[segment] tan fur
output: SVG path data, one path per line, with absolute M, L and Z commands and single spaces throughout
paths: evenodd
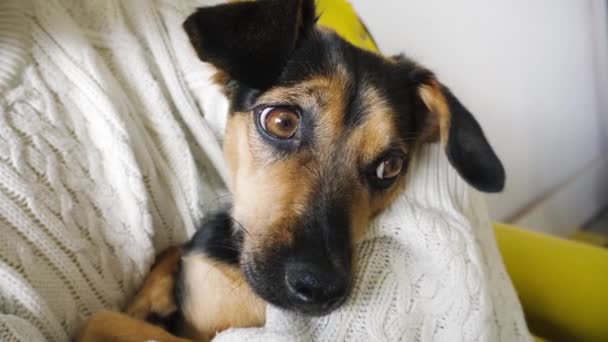
M 338 139 L 343 130 L 343 121 L 344 109 L 346 105 L 344 97 L 344 90 L 348 83 L 348 74 L 343 67 L 336 67 L 335 73 L 330 77 L 315 77 L 309 80 L 304 81 L 288 88 L 275 88 L 263 94 L 257 102 L 260 103 L 296 103 L 305 108 L 310 108 L 315 112 L 320 113 L 317 124 L 319 131 L 315 133 L 318 138 L 322 139 L 321 144 L 328 144 Z
M 295 103 L 316 113 L 315 151 L 298 151 L 279 161 L 275 161 L 267 145 L 256 130 L 251 113 L 234 113 L 228 120 L 224 150 L 231 174 L 233 198 L 233 215 L 250 233 L 245 240 L 244 255 L 250 250 L 264 250 L 265 245 L 278 244 L 289 244 L 293 234 L 291 227 L 305 210 L 314 194 L 311 190 L 319 181 L 319 173 L 310 170 L 323 169 L 325 163 L 333 163 L 328 166 L 340 170 L 342 178 L 352 180 L 350 187 L 355 189 L 350 205 L 355 241 L 362 235 L 371 217 L 389 204 L 397 191 L 398 185 L 387 192 L 371 197 L 366 188 L 356 182 L 357 165 L 371 163 L 396 141 L 401 144 L 401 148 L 407 152 L 408 146 L 398 140 L 398 129 L 394 125 L 394 114 L 378 90 L 368 85 L 362 85 L 362 98 L 373 113 L 365 116 L 365 120 L 351 131 L 345 132 L 344 115 L 346 104 L 344 97 L 344 86 L 349 82 L 347 73 L 338 67 L 335 77 L 317 77 L 286 88 L 273 88 L 259 98 L 256 103 Z M 341 140 L 347 132 L 346 140 Z
M 275 242 L 280 243 L 289 243 L 292 236 L 290 229 L 290 223 L 305 210 L 306 202 L 310 194 L 305 173 L 300 170 L 305 162 L 306 155 L 301 155 L 297 158 L 291 158 L 278 165 L 268 165 L 264 157 L 264 153 L 257 150 L 260 143 L 256 138 L 252 139 L 252 125 L 249 121 L 251 116 L 241 115 L 235 115 L 229 120 L 225 145 L 225 154 L 229 169 L 232 170 L 231 185 L 233 196 L 233 215 L 239 223 L 245 226 L 249 233 L 244 250 L 257 248 L 258 244 Z M 260 205 L 251 205 L 253 202 Z
M 251 232 L 244 245 L 244 251 L 262 248 L 264 243 L 274 243 L 289 244 L 293 235 L 292 226 L 305 211 L 310 202 L 313 187 L 317 174 L 306 167 L 315 163 L 315 157 L 308 151 L 301 151 L 279 162 L 272 162 L 269 150 L 257 132 L 250 113 L 234 113 L 228 121 L 224 146 L 225 156 L 231 175 L 233 198 L 233 216 Z M 318 124 L 320 131 L 318 135 L 319 145 L 332 145 L 341 132 L 342 117 L 331 113 L 341 113 L 344 103 L 342 96 L 344 85 L 345 72 L 341 72 L 341 77 L 331 78 L 316 78 L 303 82 L 292 87 L 271 89 L 258 99 L 257 103 L 297 103 L 301 106 L 323 111 Z M 264 205 L 250 205 L 257 202 Z
M 184 291 L 185 305 L 182 309 L 186 325 L 184 329 L 184 335 L 199 341 L 207 341 L 214 337 L 216 332 L 224 330 L 230 327 L 248 327 L 264 325 L 265 319 L 265 303 L 254 294 L 246 283 L 238 268 L 215 262 L 200 254 L 184 256 L 182 265 L 184 280 Z
M 393 116 L 395 115 L 380 94 L 378 90 L 365 84 L 362 93 L 362 99 L 373 111 L 373 115 L 367 115 L 364 122 L 353 131 L 346 141 L 350 153 L 356 155 L 352 163 L 367 164 L 378 158 L 379 154 L 383 153 L 398 136 L 397 130 L 393 123 Z M 392 201 L 393 195 L 399 187 L 395 186 L 389 190 L 373 197 L 368 194 L 366 189 L 361 189 L 353 198 L 351 206 L 351 220 L 353 224 L 353 237 L 355 242 L 361 238 L 371 218 Z M 400 144 L 403 150 L 407 151 L 407 146 Z
M 211 77 L 211 81 L 217 85 L 224 87 L 227 83 L 229 80 L 229 75 L 222 71 L 218 70 L 216 70 L 216 71 Z
M 451 116 L 447 101 L 438 82 L 432 79 L 429 83 L 421 85 L 418 92 L 420 97 L 430 112 L 431 116 L 426 126 L 427 129 L 435 130 L 438 129 L 440 137 L 441 143 L 445 146 L 447 143 L 449 135 L 450 120 Z M 436 134 L 426 133 L 430 136 L 434 136 Z
M 380 153 L 384 152 L 399 135 L 393 119 L 396 114 L 392 111 L 380 94 L 374 87 L 366 86 L 362 92 L 362 98 L 369 107 L 373 109 L 373 114 L 365 116 L 365 121 L 350 134 L 347 141 L 349 148 L 358 158 L 353 162 L 363 163 L 368 163 L 378 158 Z M 404 149 L 407 147 L 402 143 L 400 147 Z
M 127 309 L 126 313 L 131 316 L 143 320 L 151 313 L 156 313 L 162 316 L 167 315 L 176 310 L 175 304 L 171 295 L 173 291 L 175 281 L 174 277 L 178 267 L 181 250 L 176 247 L 171 247 L 162 253 L 157 259 L 158 260 L 144 281 L 142 288 Z
M 265 303 L 254 295 L 244 280 L 239 269 L 231 267 L 215 262 L 201 255 L 184 256 L 182 265 L 184 277 L 186 277 L 184 294 L 188 299 L 184 302 L 187 306 L 183 308 L 184 326 L 180 335 L 193 339 L 191 340 L 177 337 L 156 326 L 144 321 L 149 314 L 155 313 L 161 316 L 168 315 L 176 309 L 173 299 L 173 289 L 178 261 L 181 256 L 181 250 L 173 247 L 162 253 L 146 279 L 142 288 L 124 314 L 105 310 L 97 313 L 85 322 L 76 339 L 80 342 L 115 341 L 124 342 L 138 342 L 150 340 L 173 342 L 198 341 L 203 342 L 210 341 L 217 332 L 232 327 L 249 327 L 262 325 L 265 320 Z
M 161 328 L 122 313 L 114 312 L 105 310 L 97 313 L 86 322 L 76 338 L 76 341 L 83 342 L 135 342 L 152 341 L 175 342 L 187 342 L 192 340 L 177 337 L 167 332 Z
M 175 275 L 181 255 L 181 248 L 173 247 L 161 253 L 151 271 L 144 281 L 142 288 L 124 314 L 104 310 L 97 313 L 86 321 L 78 335 L 75 341 L 86 342 L 108 341 L 127 342 L 138 342 L 150 340 L 173 342 L 184 342 L 188 340 L 177 337 L 158 327 L 144 321 L 149 314 L 154 313 L 164 316 L 176 310 L 172 294 L 175 281 Z

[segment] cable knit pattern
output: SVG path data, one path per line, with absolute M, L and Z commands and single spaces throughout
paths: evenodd
M 3 0 L 0 4 L 0 236 L 0 341 L 68 341 L 86 318 L 101 308 L 121 309 L 138 288 L 156 253 L 168 246 L 183 241 L 194 232 L 195 223 L 225 195 L 225 174 L 220 145 L 227 109 L 226 101 L 209 81 L 211 68 L 199 62 L 181 28 L 181 21 L 198 5 L 209 5 L 220 1 L 128 0 Z M 355 290 L 347 305 L 328 317 L 311 319 L 269 307 L 267 326 L 259 329 L 232 329 L 220 335 L 217 340 L 317 340 L 321 341 L 366 340 L 516 341 L 529 339 L 522 312 L 498 254 L 480 196 L 465 185 L 436 146 L 423 151 L 413 166 L 407 190 L 371 227 L 359 249 Z
M 121 309 L 137 289 L 157 252 L 190 236 L 203 211 L 225 192 L 219 171 L 223 172 L 221 148 L 212 129 L 206 122 L 191 90 L 181 64 L 188 65 L 189 74 L 205 79 L 209 70 L 198 62 L 179 24 L 196 4 L 146 1 L 3 0 L 0 4 L 0 284 L 0 341 L 67 341 L 87 317 L 103 308 Z M 184 56 L 176 57 L 174 51 L 182 51 Z

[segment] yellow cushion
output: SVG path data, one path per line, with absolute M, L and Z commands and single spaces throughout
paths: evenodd
M 587 341 L 608 341 L 608 250 L 585 244 L 538 233 L 502 224 L 495 224 L 495 230 L 498 244 L 508 272 L 520 297 L 530 328 L 535 334 L 549 339 Z
M 360 20 L 353 8 L 347 1 L 341 0 L 316 0 L 315 2 L 317 9 L 317 15 L 319 15 L 319 19 L 317 23 L 322 26 L 328 27 L 336 31 L 340 36 L 354 45 L 372 52 L 378 52 L 378 49 L 370 34 Z

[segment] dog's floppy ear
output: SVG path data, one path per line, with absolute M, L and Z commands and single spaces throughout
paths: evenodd
M 212 64 L 233 79 L 255 89 L 263 89 L 271 85 L 280 74 L 290 55 L 299 42 L 312 32 L 315 21 L 315 13 L 314 0 L 260 0 L 225 4 L 211 7 L 200 8 L 186 19 L 183 26 L 200 59 Z
M 438 82 L 429 71 L 426 77 L 418 86 L 417 91 L 423 107 L 421 118 L 422 127 L 420 127 L 421 134 L 427 141 L 439 139 L 444 146 L 448 159 L 462 177 L 470 184 L 479 190 L 487 192 L 498 192 L 503 189 L 505 181 L 505 172 L 502 164 L 487 140 L 480 126 L 473 116 L 447 87 Z

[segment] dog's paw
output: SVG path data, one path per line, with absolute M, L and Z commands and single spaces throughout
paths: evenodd
M 176 312 L 177 308 L 175 303 L 173 294 L 175 283 L 175 276 L 178 270 L 182 251 L 180 247 L 171 247 L 161 253 L 151 271 L 146 278 L 141 289 L 125 312 L 130 316 L 142 320 L 147 320 L 150 316 L 161 317 L 166 317 Z
M 122 342 L 145 341 L 182 342 L 192 342 L 191 340 L 185 339 L 172 334 L 160 327 L 141 320 L 136 319 L 122 313 L 103 310 L 95 314 L 88 319 L 81 328 L 74 340 L 77 342 L 104 342 L 109 341 Z

